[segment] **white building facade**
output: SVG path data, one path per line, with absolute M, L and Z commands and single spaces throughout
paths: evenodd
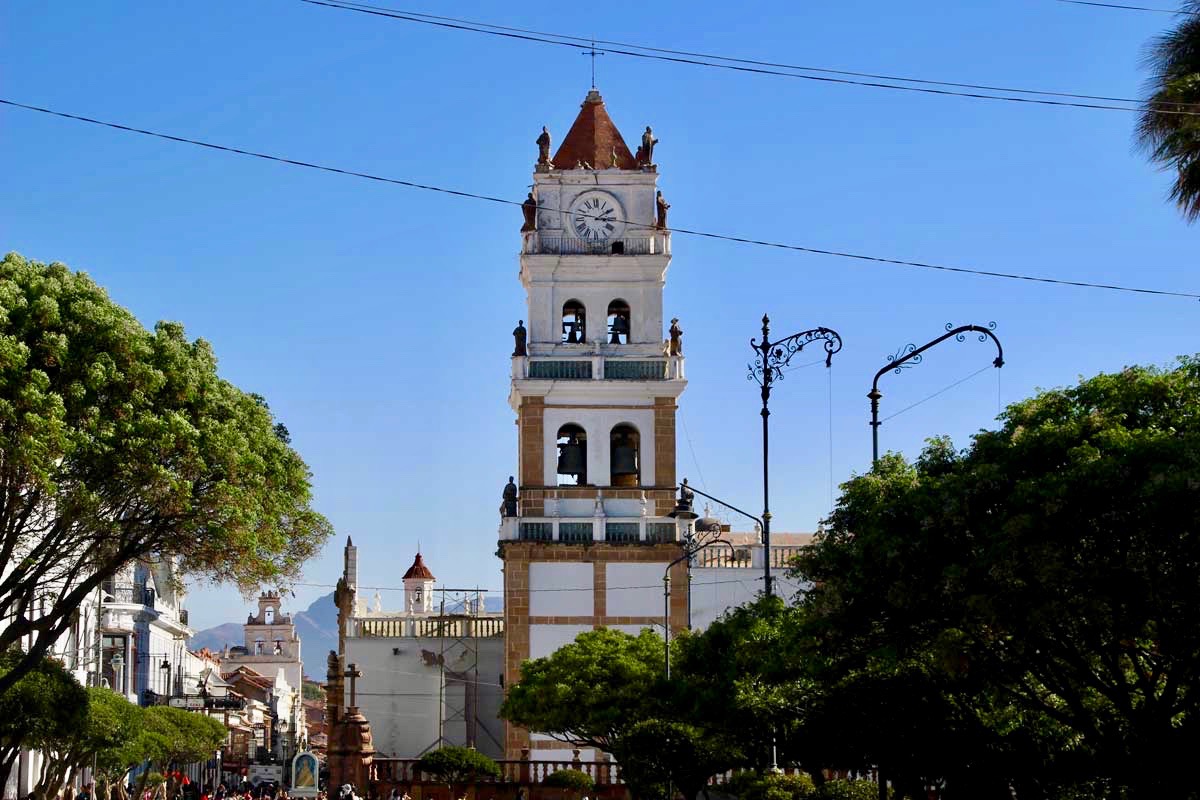
M 158 561 L 134 561 L 101 584 L 101 679 L 103 684 L 124 695 L 132 702 L 144 705 L 166 703 L 170 698 L 192 691 L 200 679 L 201 662 L 187 650 L 187 642 L 195 632 L 187 623 L 188 615 L 183 606 L 186 596 L 174 563 L 166 559 Z
M 283 670 L 288 684 L 295 689 L 302 687 L 303 672 L 302 643 L 291 617 L 282 610 L 282 601 L 277 591 L 268 591 L 261 594 L 258 600 L 257 613 L 249 615 L 243 627 L 244 645 L 237 647 L 227 648 L 222 657 L 226 672 L 242 665 L 249 666 L 262 675 L 273 678 L 279 669 Z
M 411 759 L 444 745 L 470 746 L 493 758 L 503 757 L 503 727 L 497 714 L 503 697 L 502 682 L 504 650 L 502 614 L 484 611 L 482 593 L 437 589 L 435 577 L 419 553 L 403 577 L 404 595 L 401 610 L 385 609 L 378 593 L 369 604 L 357 591 L 357 547 L 347 542 L 342 583 L 348 594 L 342 615 L 343 629 L 340 670 L 352 665 L 362 674 L 355 682 L 354 699 L 345 687 L 343 704 L 356 706 L 369 722 L 377 754 Z

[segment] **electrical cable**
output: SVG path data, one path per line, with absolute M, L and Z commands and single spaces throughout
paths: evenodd
M 677 416 L 685 433 L 685 439 L 687 443 L 692 457 L 693 463 L 699 476 L 702 488 L 707 492 L 707 487 L 703 472 L 699 464 L 686 422 L 682 413 L 677 412 Z
M 584 43 L 605 44 L 604 52 L 631 57 L 741 72 L 799 79 L 819 82 L 977 99 L 1102 110 L 1137 112 L 1147 109 L 1144 101 L 1126 98 L 998 87 L 976 84 L 914 79 L 824 68 L 814 68 L 648 47 L 516 28 L 396 10 L 380 6 L 334 0 L 299 0 L 303 3 L 444 28 L 505 38 L 582 49 Z M 951 89 L 934 89 L 929 86 L 973 88 L 978 90 L 1092 100 L 1088 102 L 982 94 Z M 1194 104 L 1156 102 L 1155 105 L 1171 105 L 1177 109 L 1153 108 L 1156 113 L 1200 116 Z M 828 73 L 823 76 L 781 71 L 772 67 Z M 829 77 L 829 74 L 851 75 L 878 79 L 869 80 Z M 877 82 L 884 80 L 923 84 L 919 87 Z M 1107 105 L 1112 102 L 1137 104 L 1137 107 Z M 718 59 L 732 63 L 714 63 L 704 58 Z M 643 52 L 622 48 L 637 48 Z
M 1101 2 L 1096 2 L 1092 0 L 1057 0 L 1060 2 L 1069 4 L 1113 9 L 1163 13 L 1168 14 L 1186 16 L 1194 15 L 1197 13 L 1187 11 L 1129 5 Z
M 989 364 L 952 383 L 916 402 L 880 420 L 880 423 L 888 421 L 954 388 L 968 381 L 989 369 L 995 368 L 993 365 Z
M 1161 296 L 1179 297 L 1200 300 L 1200 293 L 1173 291 L 1071 280 L 944 265 L 848 252 L 675 227 L 661 230 L 690 236 L 875 263 L 1012 280 Z M 229 153 L 352 177 L 466 198 L 519 207 L 522 202 L 467 191 L 457 190 L 304 161 L 162 133 L 0 98 L 0 104 L 80 122 Z M 624 220 L 616 220 L 631 226 L 650 230 L 655 226 Z M 561 211 L 553 208 L 536 206 L 536 210 Z
M 535 592 L 594 592 L 594 586 L 579 587 L 530 588 L 526 591 Z M 662 589 L 662 582 L 650 585 L 622 586 L 610 586 L 606 588 L 610 591 L 644 589 Z M 358 586 L 358 590 L 385 591 L 406 591 L 406 587 L 370 586 Z M 298 582 L 291 585 L 317 588 L 336 588 L 336 584 Z M 738 582 L 736 580 L 724 580 L 702 582 L 693 584 L 699 586 L 719 585 Z M 503 591 L 480 589 L 468 591 L 503 596 Z M 432 591 L 442 591 L 436 588 Z M 405 612 L 395 612 L 400 615 Z

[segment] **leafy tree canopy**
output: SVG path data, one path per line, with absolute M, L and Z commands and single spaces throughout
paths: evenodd
M 564 769 L 553 772 L 542 781 L 543 785 L 583 792 L 591 791 L 594 786 L 594 782 L 590 775 L 580 770 L 570 769 Z
M 1200 360 L 1185 357 L 1175 369 L 1132 368 L 1083 381 L 1076 387 L 1042 393 L 1006 409 L 999 430 L 977 434 L 968 450 L 956 452 L 946 440 L 933 440 L 915 464 L 887 455 L 872 473 L 849 481 L 824 534 L 799 560 L 796 574 L 816 584 L 802 602 L 813 635 L 835 676 L 886 672 L 906 663 L 923 663 L 932 680 L 954 679 L 998 733 L 1032 732 L 1026 750 L 1048 761 L 1042 777 L 1064 783 L 1101 776 L 1115 797 L 1197 797 L 1196 788 L 1179 786 L 1179 765 L 1200 738 L 1197 684 L 1200 677 L 1200 628 L 1195 623 L 1200 586 Z M 1034 785 L 1024 795 L 1046 791 Z
M 501 774 L 499 765 L 489 757 L 471 748 L 455 746 L 446 746 L 423 756 L 414 767 L 419 771 L 428 774 L 435 779 L 451 785 L 464 783 L 480 778 L 499 778 Z
M 637 637 L 610 628 L 581 632 L 574 642 L 559 649 L 549 656 L 528 661 L 522 665 L 520 681 L 511 687 L 501 709 L 501 716 L 513 723 L 564 741 L 613 753 L 620 760 L 621 738 L 639 721 L 658 717 L 664 702 L 660 687 L 664 673 L 663 638 L 646 628 Z
M 84 726 L 87 714 L 87 692 L 59 662 L 43 656 L 0 696 L 0 786 L 5 781 L 22 747 L 51 747 L 73 735 Z M 0 677 L 6 676 L 26 659 L 26 654 L 13 645 L 0 653 Z
M 219 721 L 205 714 L 199 714 L 168 706 L 153 706 L 142 710 L 142 726 L 156 738 L 150 759 L 158 766 L 164 768 L 173 764 L 186 764 L 209 759 L 226 739 L 227 731 Z
M 1178 25 L 1152 42 L 1146 60 L 1152 74 L 1149 84 L 1149 96 L 1139 121 L 1138 132 L 1139 142 L 1153 161 L 1175 175 L 1169 195 L 1190 222 L 1200 218 L 1200 117 L 1195 116 L 1195 109 L 1200 103 L 1200 0 L 1183 0 Z
M 310 471 L 282 434 L 262 397 L 243 392 L 218 376 L 215 356 L 206 341 L 188 341 L 181 324 L 162 322 L 150 332 L 83 273 L 9 254 L 0 263 L 0 561 L 7 569 L 0 583 L 0 617 L 13 620 L 0 634 L 0 650 L 28 635 L 36 637 L 25 659 L 0 678 L 0 695 L 28 671 L 71 624 L 71 614 L 98 584 L 132 559 L 173 559 L 190 574 L 235 583 L 246 591 L 292 577 L 332 532 L 328 521 L 311 509 Z

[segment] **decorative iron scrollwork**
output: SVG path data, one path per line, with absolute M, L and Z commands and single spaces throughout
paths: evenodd
M 923 361 L 923 356 L 919 354 L 912 355 L 911 358 L 906 358 L 917 349 L 915 344 L 910 343 L 900 348 L 895 354 L 887 356 L 887 362 L 896 364 L 894 371 L 899 375 L 903 370 L 911 368 L 919 364 Z
M 826 354 L 825 364 L 828 369 L 831 365 L 833 355 L 842 349 L 842 339 L 836 331 L 823 327 L 816 328 L 801 332 L 772 343 L 768 341 L 769 333 L 769 318 L 764 315 L 761 344 L 756 336 L 749 341 L 756 354 L 754 361 L 748 365 L 747 379 L 755 381 L 761 386 L 783 379 L 785 375 L 783 369 L 797 353 L 802 352 L 805 347 L 815 342 L 820 341 Z
M 959 331 L 955 337 L 956 341 L 960 342 L 964 342 L 966 338 L 966 332 L 969 330 L 981 331 L 977 326 L 966 326 Z M 988 332 L 979 332 L 978 339 L 981 342 L 986 342 L 989 337 Z M 997 330 L 997 323 L 991 320 L 986 327 L 991 331 Z M 954 330 L 953 323 L 947 322 L 944 329 L 948 332 Z

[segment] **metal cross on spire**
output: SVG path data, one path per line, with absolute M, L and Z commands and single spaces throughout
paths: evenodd
M 603 55 L 604 51 L 599 51 L 595 49 L 595 42 L 593 39 L 590 49 L 582 52 L 582 54 L 591 56 L 591 88 L 596 90 L 595 73 L 595 59 L 597 55 Z

